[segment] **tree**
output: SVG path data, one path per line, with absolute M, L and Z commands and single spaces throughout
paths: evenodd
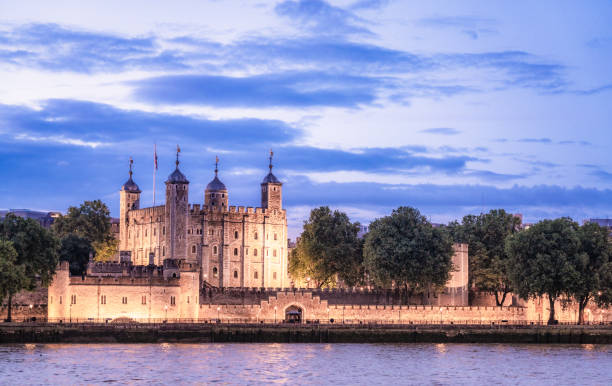
M 9 213 L 0 223 L 0 239 L 12 242 L 13 247 L 17 253 L 14 264 L 22 267 L 26 279 L 22 283 L 21 289 L 32 290 L 39 284 L 46 287 L 52 280 L 58 261 L 58 255 L 59 243 L 56 237 L 49 231 L 45 229 L 36 221 L 32 219 L 24 219 Z M 8 305 L 10 310 L 12 301 L 12 293 L 8 294 Z
M 361 273 L 362 262 L 361 241 L 357 236 L 359 229 L 359 223 L 352 223 L 346 214 L 336 210 L 332 212 L 328 206 L 312 209 L 309 220 L 304 223 L 304 230 L 295 248 L 292 252 L 289 269 L 291 276 L 298 279 L 311 278 L 317 287 L 330 286 L 334 285 L 337 276 L 348 285 L 354 285 L 362 278 Z
M 61 245 L 59 254 L 60 260 L 69 261 L 70 271 L 71 275 L 81 275 L 86 269 L 89 259 L 90 254 L 93 254 L 94 250 L 89 240 L 75 235 L 71 234 L 61 239 Z
M 86 201 L 78 207 L 69 207 L 66 215 L 58 217 L 52 225 L 52 229 L 57 236 L 61 239 L 70 235 L 75 235 L 87 240 L 91 243 L 100 242 L 105 242 L 112 238 L 111 231 L 110 213 L 108 207 L 100 200 Z
M 467 243 L 469 247 L 470 266 L 469 281 L 480 291 L 494 293 L 497 306 L 503 305 L 507 294 L 511 292 L 512 288 L 507 269 L 508 256 L 505 250 L 505 238 L 519 231 L 521 219 L 506 212 L 501 208 L 479 216 L 469 215 L 464 217 L 461 224 L 451 223 L 448 228 L 456 242 Z
M 547 295 L 549 299 L 550 309 L 548 324 L 556 324 L 554 302 L 563 294 L 568 293 L 572 283 L 579 276 L 574 264 L 580 252 L 579 225 L 568 218 L 560 218 L 553 220 L 544 220 L 523 231 L 517 233 L 509 237 L 506 242 L 506 251 L 509 257 L 509 276 L 515 289 L 521 297 L 525 299 Z
M 580 245 L 580 253 L 575 255 L 574 266 L 578 274 L 572 282 L 569 293 L 573 296 L 578 303 L 579 308 L 578 317 L 578 324 L 584 324 L 584 310 L 590 300 L 594 299 L 600 306 L 606 306 L 611 303 L 611 299 L 604 295 L 609 293 L 612 289 L 612 263 L 610 258 L 612 255 L 612 247 L 609 240 L 609 231 L 595 223 L 587 223 L 580 227 L 579 231 Z
M 0 239 L 0 304 L 4 299 L 8 297 L 7 321 L 11 321 L 12 317 L 11 312 L 11 300 L 14 294 L 15 294 L 25 287 L 27 280 L 25 273 L 25 266 L 16 264 L 17 254 L 12 242 Z
M 394 283 L 411 294 L 416 290 L 422 293 L 432 286 L 436 291 L 444 286 L 449 279 L 452 266 L 452 242 L 446 229 L 434 228 L 418 210 L 410 207 L 401 207 L 393 211 L 391 215 L 376 220 L 370 224 L 369 231 L 365 238 L 364 251 L 364 259 L 367 271 L 376 282 L 381 285 L 387 285 Z
M 101 258 L 96 257 L 96 260 L 105 261 L 110 260 L 107 256 L 112 246 L 116 244 L 111 233 L 110 213 L 108 207 L 100 200 L 86 201 L 78 207 L 69 207 L 67 214 L 56 219 L 52 226 L 52 230 L 61 240 L 62 247 L 61 254 L 61 259 L 69 261 L 71 274 L 80 275 L 86 268 L 90 253 L 102 254 Z
M 114 261 L 117 253 L 119 245 L 118 240 L 114 239 L 111 239 L 104 242 L 94 242 L 93 246 L 95 253 L 95 261 L 102 262 Z

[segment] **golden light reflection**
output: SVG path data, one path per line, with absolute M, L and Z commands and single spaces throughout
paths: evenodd
M 448 348 L 446 344 L 440 343 L 442 344 L 436 344 L 435 347 L 436 351 L 441 354 L 446 354 L 446 353 L 448 350 Z
M 588 351 L 591 351 L 595 349 L 595 346 L 592 344 L 584 344 L 583 343 L 582 348 Z

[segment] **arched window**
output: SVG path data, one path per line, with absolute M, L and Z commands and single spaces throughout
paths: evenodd
M 273 257 L 276 257 L 277 256 L 276 249 L 273 249 Z
M 277 240 L 277 235 L 278 234 L 274 233 L 274 240 Z
M 275 272 L 273 272 L 273 279 L 276 280 L 277 278 L 277 273 Z
M 257 256 L 257 249 L 254 249 L 253 251 L 253 255 L 256 256 Z
M 165 256 L 165 246 L 163 246 L 162 249 L 162 256 Z
M 238 248 L 234 248 L 234 256 L 238 256 Z
M 237 239 L 239 238 L 239 233 L 240 232 L 236 231 L 234 233 L 234 238 Z
M 195 254 L 196 252 L 196 246 L 194 245 L 192 245 L 192 254 Z
M 217 254 L 218 252 L 217 246 L 213 246 L 213 254 Z
M 256 231 L 254 234 L 254 239 L 257 240 L 258 238 L 258 234 Z
M 216 277 L 214 278 L 218 277 L 218 271 L 217 267 L 213 267 L 213 277 Z
M 238 272 L 239 271 L 235 270 L 233 276 L 235 277 L 233 278 L 238 278 Z
M 254 279 L 258 279 L 258 273 L 256 270 L 254 273 Z

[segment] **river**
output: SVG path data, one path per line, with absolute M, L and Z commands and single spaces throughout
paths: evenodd
M 203 383 L 252 384 L 286 383 L 297 384 L 484 384 L 513 384 L 554 385 L 579 384 L 612 385 L 612 345 L 519 345 L 497 344 L 239 344 L 38 344 L 0 345 L 0 383 L 5 384 L 98 384 L 119 383 L 142 384 L 199 384 Z

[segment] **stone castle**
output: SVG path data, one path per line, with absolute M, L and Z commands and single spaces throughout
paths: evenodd
M 189 181 L 179 169 L 179 159 L 177 150 L 176 167 L 166 181 L 165 205 L 140 209 L 140 189 L 133 179 L 131 165 L 128 180 L 120 190 L 119 248 L 122 262 L 131 262 L 135 265 L 162 265 L 165 260 L 179 260 L 199 266 L 201 279 L 207 285 L 218 287 L 286 287 L 290 285 L 288 276 L 287 225 L 286 211 L 282 207 L 282 184 L 272 172 L 272 152 L 270 156 L 269 171 L 261 183 L 261 208 L 229 206 L 229 191 L 218 176 L 218 159 L 215 167 L 214 176 L 204 191 L 204 204 L 189 204 Z

